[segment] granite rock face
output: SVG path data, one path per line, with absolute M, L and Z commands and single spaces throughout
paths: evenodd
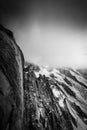
M 69 68 L 52 68 L 52 69 L 44 67 L 40 67 L 33 64 L 27 63 L 27 67 L 26 65 L 24 71 L 25 78 L 24 83 L 24 108 L 24 130 L 87 130 L 87 79 L 83 77 L 83 76 L 79 71 Z
M 16 43 L 12 32 L 0 25 L 0 130 L 21 130 L 22 128 L 23 110 L 24 109 L 23 106 L 23 74 L 24 58 L 22 52 L 19 47 Z

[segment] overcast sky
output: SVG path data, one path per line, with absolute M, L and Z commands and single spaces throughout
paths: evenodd
M 7 27 L 13 31 L 18 45 L 20 46 L 24 54 L 26 60 L 34 62 L 38 64 L 53 66 L 62 66 L 81 67 L 86 67 L 87 65 L 87 2 L 84 1 L 80 2 L 80 0 L 61 0 L 61 2 L 53 0 L 30 0 L 32 1 L 26 0 L 1 0 L 0 3 L 0 22 Z

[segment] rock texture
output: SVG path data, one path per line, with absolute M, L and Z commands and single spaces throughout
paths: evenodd
M 24 101 L 25 105 L 24 114 L 24 130 L 87 130 L 87 79 L 83 77 L 83 76 L 79 71 L 69 68 L 61 68 L 57 69 L 57 68 L 52 69 L 44 67 L 39 67 L 29 63 L 29 66 L 27 62 L 28 67 L 27 65 L 24 70 L 25 75 L 24 88 Z
M 21 124 L 22 126 L 23 110 L 23 74 L 24 58 L 22 52 L 16 43 L 12 32 L 0 25 L 0 130 L 21 130 L 22 128 Z

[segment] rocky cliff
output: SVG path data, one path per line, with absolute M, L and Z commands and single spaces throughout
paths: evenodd
M 78 71 L 74 69 L 68 68 L 52 68 L 52 69 L 44 67 L 40 67 L 29 63 L 29 64 L 24 70 L 25 75 L 24 88 L 24 100 L 25 104 L 24 117 L 24 129 L 29 130 L 86 130 L 87 128 L 87 79 L 83 77 L 83 75 Z
M 0 130 L 6 130 L 4 129 L 15 130 L 21 130 L 21 127 L 23 115 L 23 72 L 24 60 L 22 52 L 16 43 L 12 32 L 0 25 Z

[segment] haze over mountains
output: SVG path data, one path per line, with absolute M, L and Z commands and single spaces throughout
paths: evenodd
M 11 86 L 5 86 L 3 90 L 0 94 L 0 101 L 1 99 L 0 109 L 2 110 L 0 114 L 1 126 L 2 128 L 11 129 L 10 124 L 14 128 L 15 125 L 18 130 L 23 127 L 23 130 L 87 130 L 87 3 L 85 0 L 81 1 L 75 0 L 63 0 L 59 1 L 51 0 L 0 0 L 0 22 L 13 32 L 15 36 L 15 39 L 11 32 L 5 29 L 1 29 L 0 40 L 0 44 L 2 48 L 0 53 L 1 61 L 0 63 L 3 64 L 0 69 L 2 69 L 4 64 L 4 76 Z M 9 55 L 3 52 L 8 50 L 5 45 L 6 43 L 13 45 L 13 49 L 9 49 Z M 21 54 L 21 50 L 16 48 L 14 54 L 14 47 L 15 43 L 14 38 L 18 44 L 21 48 L 24 54 Z M 24 67 L 24 63 L 22 55 L 24 55 L 26 61 L 28 61 Z M 8 111 L 8 116 L 3 116 L 2 112 L 3 113 L 7 114 Z M 10 88 L 11 94 L 9 92 L 7 88 Z M 14 96 L 13 101 L 9 100 Z M 2 95 L 5 91 L 7 95 Z M 22 77 L 22 72 L 23 74 L 24 77 Z M 5 60 L 6 62 L 2 62 Z M 3 84 L 1 87 L 3 88 Z M 21 122 L 23 121 L 21 126 Z
M 63 1 L 57 0 L 58 1 L 50 0 L 25 0 L 12 0 L 14 1 L 8 0 L 9 1 L 4 0 L 0 0 L 0 22 L 1 22 L 8 28 L 14 32 L 15 37 L 18 44 L 21 48 L 25 56 L 25 59 L 32 62 L 37 64 L 38 63 L 43 65 L 54 66 L 66 66 L 79 67 L 83 68 L 87 66 L 87 10 L 86 5 L 87 7 L 87 2 L 84 0 L 82 1 L 78 0 L 72 1 L 74 0 L 61 0 Z
M 24 57 L 22 52 L 17 44 L 16 45 L 15 39 L 12 32 L 2 26 L 0 26 L 0 47 L 1 45 L 0 52 L 0 102 L 0 128 L 1 130 L 5 129 L 12 130 L 18 130 L 16 129 L 25 130 L 87 130 L 87 69 L 80 69 L 65 67 L 58 68 L 58 67 L 55 68 L 46 66 L 36 65 L 29 62 L 25 63 Z

